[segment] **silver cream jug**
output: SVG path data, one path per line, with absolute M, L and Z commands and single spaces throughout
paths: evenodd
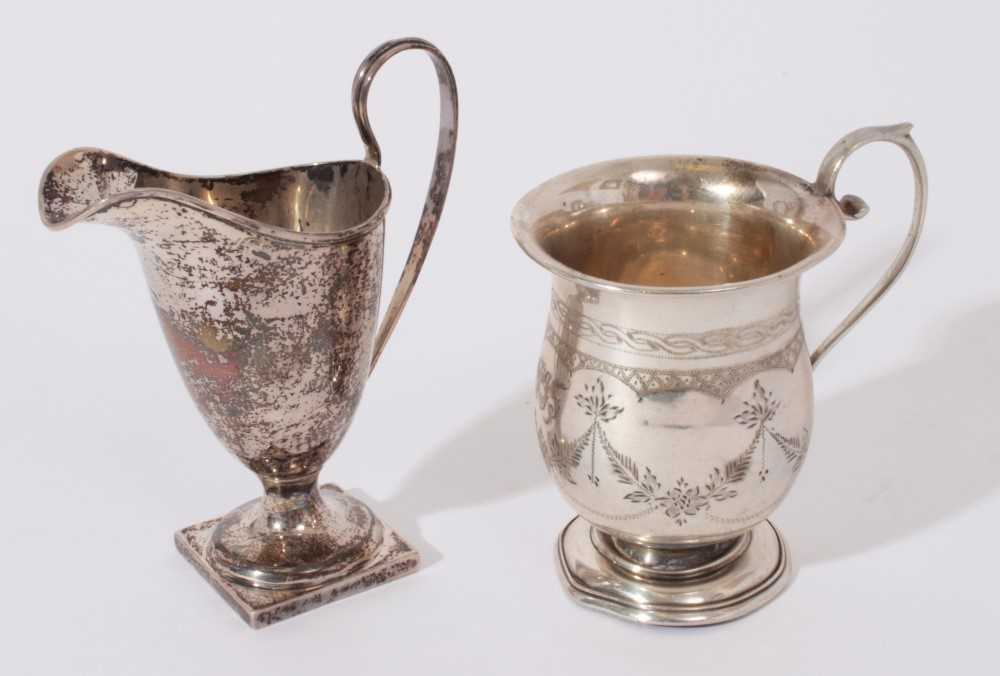
M 56 158 L 45 171 L 38 191 L 42 222 L 54 231 L 91 220 L 123 228 L 136 243 L 157 314 L 177 365 L 198 408 L 223 445 L 260 478 L 265 494 L 220 519 L 177 533 L 178 546 L 254 626 L 266 624 L 304 609 L 294 591 L 322 588 L 325 600 L 393 577 L 416 565 L 416 553 L 389 531 L 364 503 L 332 486 L 317 487 L 318 472 L 345 435 L 368 378 L 411 293 L 440 219 L 451 175 L 457 132 L 457 90 L 451 68 L 436 47 L 422 40 L 409 38 L 386 43 L 369 54 L 356 73 L 352 94 L 354 116 L 367 152 L 366 160 L 310 164 L 235 176 L 203 177 L 166 173 L 99 149 L 75 149 Z M 381 152 L 368 121 L 367 98 L 373 77 L 390 57 L 409 48 L 429 53 L 438 77 L 441 99 L 438 145 L 426 202 L 405 268 L 377 331 L 386 215 L 390 201 L 390 183 L 380 168 Z M 241 586 L 273 592 L 246 592 Z

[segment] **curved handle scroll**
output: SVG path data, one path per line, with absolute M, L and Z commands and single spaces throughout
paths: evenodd
M 417 49 L 426 51 L 434 64 L 440 87 L 440 118 L 437 150 L 429 187 L 416 235 L 400 278 L 375 337 L 371 368 L 373 369 L 398 321 L 422 267 L 442 212 L 451 176 L 457 135 L 458 110 L 457 87 L 451 67 L 438 49 L 427 41 L 417 38 L 403 38 L 384 43 L 371 52 L 361 64 L 355 76 L 352 91 L 352 104 L 355 120 L 366 150 L 366 160 L 376 166 L 381 163 L 381 151 L 369 121 L 367 103 L 368 93 L 376 73 L 393 56 L 403 51 Z
M 835 199 L 845 217 L 852 220 L 859 219 L 868 213 L 868 207 L 862 199 L 853 195 L 846 195 L 837 201 L 834 193 L 837 176 L 844 162 L 853 152 L 870 143 L 881 141 L 893 143 L 902 149 L 909 159 L 914 176 L 914 199 L 911 225 L 902 247 L 890 266 L 876 285 L 851 312 L 815 350 L 810 357 L 814 368 L 824 356 L 872 307 L 894 283 L 910 259 L 922 229 L 926 207 L 927 179 L 923 158 L 910 133 L 912 124 L 906 124 L 858 129 L 839 140 L 827 154 L 821 164 L 815 186 L 818 193 Z

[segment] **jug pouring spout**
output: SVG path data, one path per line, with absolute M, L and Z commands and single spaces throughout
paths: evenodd
M 350 161 L 319 163 L 238 175 L 202 177 L 166 172 L 98 148 L 78 148 L 64 153 L 51 162 L 43 174 L 39 188 L 39 210 L 42 221 L 49 229 L 60 230 L 82 221 L 95 221 L 129 228 L 156 221 L 173 227 L 184 221 L 176 216 L 188 208 L 198 213 L 215 228 L 231 227 L 244 232 L 290 242 L 317 244 L 353 239 L 375 228 L 382 220 L 390 202 L 390 183 L 378 167 L 368 162 Z
M 141 166 L 125 158 L 97 148 L 77 148 L 61 154 L 51 162 L 43 173 L 38 192 L 39 211 L 43 225 L 53 230 L 62 230 L 78 222 L 88 220 L 96 214 L 120 202 L 131 199 L 137 185 Z

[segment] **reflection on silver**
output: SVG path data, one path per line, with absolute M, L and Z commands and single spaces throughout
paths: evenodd
M 812 366 L 873 305 L 898 276 L 911 255 L 923 222 L 927 177 L 908 125 L 860 129 L 838 142 L 823 161 L 816 184 L 768 167 L 723 158 L 670 156 L 627 159 L 587 166 L 550 180 L 525 196 L 513 210 L 513 234 L 526 253 L 553 273 L 553 299 L 538 369 L 536 428 L 544 459 L 560 491 L 581 513 L 558 538 L 560 569 L 570 593 L 582 603 L 639 622 L 672 625 L 712 624 L 742 616 L 772 599 L 788 582 L 788 556 L 780 536 L 766 519 L 790 488 L 807 455 L 813 415 Z M 880 283 L 810 357 L 804 346 L 798 311 L 800 274 L 831 254 L 845 237 L 845 219 L 859 218 L 867 209 L 859 197 L 834 198 L 835 177 L 845 158 L 858 147 L 883 140 L 900 146 L 911 160 L 916 186 L 913 222 L 903 248 Z

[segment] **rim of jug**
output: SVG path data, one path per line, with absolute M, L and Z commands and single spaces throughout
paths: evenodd
M 390 205 L 392 194 L 389 179 L 379 166 L 366 160 L 345 160 L 292 165 L 244 173 L 206 176 L 165 171 L 100 148 L 92 147 L 80 147 L 64 152 L 50 162 L 43 173 L 38 189 L 38 208 L 43 225 L 52 230 L 63 230 L 75 224 L 88 221 L 106 210 L 125 202 L 147 198 L 160 199 L 202 211 L 239 229 L 286 242 L 310 244 L 340 243 L 365 234 L 382 221 Z M 382 183 L 383 193 L 380 201 L 368 216 L 351 226 L 331 232 L 311 232 L 294 230 L 246 216 L 188 193 L 168 188 L 156 187 L 136 187 L 100 197 L 62 218 L 54 218 L 51 209 L 50 183 L 59 180 L 57 171 L 69 163 L 80 163 L 86 159 L 101 160 L 126 166 L 133 170 L 184 181 L 229 183 L 250 182 L 256 177 L 285 174 L 296 175 L 329 168 L 334 169 L 351 165 L 363 165 Z

